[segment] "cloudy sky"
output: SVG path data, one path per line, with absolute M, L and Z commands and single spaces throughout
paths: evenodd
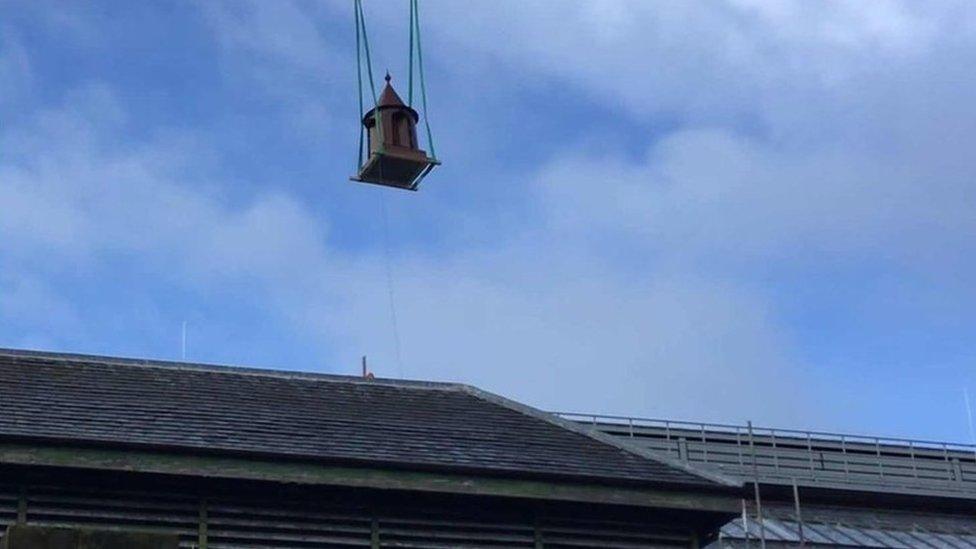
M 424 0 L 421 7 L 432 127 L 442 165 L 416 194 L 353 184 L 358 126 L 351 1 L 52 2 L 0 0 L 0 346 L 179 360 L 182 322 L 187 322 L 187 360 L 354 374 L 364 353 L 379 376 L 464 381 L 544 408 L 672 418 L 969 440 L 963 389 L 976 390 L 976 11 L 972 2 L 780 1 Z M 407 61 L 407 1 L 365 0 L 377 78 L 388 67 L 402 90 Z

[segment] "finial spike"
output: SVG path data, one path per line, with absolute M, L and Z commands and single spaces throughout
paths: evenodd
M 385 80 L 388 84 L 391 80 L 391 76 L 389 72 L 387 69 L 385 77 Z

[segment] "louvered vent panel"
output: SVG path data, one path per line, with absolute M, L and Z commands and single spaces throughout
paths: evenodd
M 639 524 L 608 521 L 574 521 L 550 521 L 543 525 L 541 534 L 545 549 L 569 549 L 590 548 L 613 549 L 643 549 L 663 547 L 688 547 L 689 535 L 676 532 L 670 535 L 665 527 L 650 527 Z
M 198 540 L 198 526 L 199 508 L 196 500 L 189 498 L 143 494 L 137 495 L 126 493 L 72 491 L 49 488 L 32 488 L 27 491 L 27 523 L 37 525 L 96 528 L 101 529 L 134 529 L 179 534 L 182 547 L 195 547 Z
M 243 498 L 209 499 L 206 505 L 208 546 L 212 549 L 259 549 L 370 548 L 374 529 L 383 548 L 470 549 L 534 548 L 536 539 L 535 512 L 503 508 L 473 508 L 463 505 L 453 508 L 432 507 L 413 501 L 389 502 L 375 514 L 361 498 L 358 503 L 332 499 L 327 503 L 272 494 L 264 500 L 250 494 Z M 182 548 L 196 549 L 200 534 L 201 500 L 194 496 L 173 495 L 167 492 L 126 492 L 77 487 L 61 488 L 29 486 L 26 490 L 26 516 L 28 524 L 105 529 L 133 529 L 179 534 Z M 541 518 L 539 533 L 545 549 L 640 549 L 660 547 L 687 547 L 689 534 L 663 525 L 642 521 L 583 520 L 576 518 Z M 16 522 L 19 489 L 0 485 L 0 525 Z
M 282 549 L 370 547 L 371 535 L 371 520 L 366 510 L 353 507 L 312 509 L 275 505 L 245 504 L 213 502 L 208 506 L 208 547 L 212 549 Z
M 485 549 L 504 548 L 534 547 L 534 529 L 527 521 L 523 523 L 508 521 L 476 522 L 459 517 L 452 517 L 450 513 L 443 512 L 424 517 L 380 517 L 378 521 L 381 547 L 440 549 L 457 548 Z
M 8 525 L 16 522 L 17 516 L 18 490 L 16 487 L 0 485 L 0 540 L 1 542 Z

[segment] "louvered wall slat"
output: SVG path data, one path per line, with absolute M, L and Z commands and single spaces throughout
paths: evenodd
M 24 489 L 27 524 L 105 529 L 132 529 L 179 534 L 182 548 L 196 548 L 205 530 L 208 549 L 258 549 L 371 548 L 374 538 L 382 548 L 465 549 L 535 548 L 539 540 L 546 549 L 606 548 L 611 549 L 643 549 L 655 547 L 688 547 L 689 536 L 665 526 L 639 522 L 582 520 L 575 518 L 542 520 L 538 528 L 532 512 L 513 513 L 500 509 L 462 510 L 411 502 L 373 509 L 365 503 L 312 502 L 273 495 L 263 499 L 252 496 L 212 498 L 174 494 L 164 491 L 124 492 L 94 488 L 68 488 L 49 486 L 29 486 Z M 0 486 L 0 525 L 16 522 L 20 488 Z
M 299 507 L 289 507 L 216 501 L 208 504 L 208 548 L 240 548 L 299 549 L 314 547 L 369 547 L 371 539 L 371 518 L 367 510 L 353 506 L 346 508 L 327 508 L 311 509 Z
M 152 494 L 105 491 L 91 491 L 53 487 L 31 487 L 26 492 L 27 523 L 42 526 L 86 527 L 109 530 L 120 529 L 136 529 L 164 533 L 179 534 L 182 547 L 196 547 L 198 539 L 199 517 L 199 505 L 194 498 Z
M 17 511 L 19 492 L 18 487 L 0 485 L 0 542 L 3 538 L 5 533 L 4 525 L 15 522 L 17 518 Z
M 686 547 L 690 544 L 688 534 L 657 525 L 611 521 L 601 521 L 573 519 L 571 520 L 549 521 L 542 524 L 540 530 L 541 538 L 546 549 L 573 549 L 598 547 L 609 549 L 644 549 L 654 547 Z
M 534 547 L 535 536 L 534 529 L 528 519 L 521 522 L 502 520 L 496 522 L 476 521 L 468 517 L 461 517 L 447 510 L 441 510 L 434 512 L 429 511 L 420 517 L 404 517 L 381 515 L 377 522 L 380 543 L 380 547 L 399 548 L 476 548 L 480 549 Z

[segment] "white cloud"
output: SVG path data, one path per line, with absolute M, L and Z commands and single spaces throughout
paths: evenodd
M 494 59 L 505 88 L 519 88 L 526 79 L 548 78 L 590 94 L 604 104 L 642 118 L 648 115 L 677 116 L 686 124 L 737 123 L 751 116 L 776 129 L 790 119 L 778 111 L 809 107 L 811 103 L 828 103 L 850 92 L 860 75 L 875 75 L 892 67 L 920 62 L 938 41 L 947 40 L 941 29 L 951 26 L 956 37 L 973 35 L 973 14 L 960 3 L 919 4 L 915 3 L 840 1 L 822 5 L 799 2 L 711 2 L 587 1 L 554 3 L 542 1 L 518 2 L 518 9 L 504 9 L 505 3 L 444 1 L 425 3 L 425 32 L 434 43 L 429 49 L 466 57 L 465 66 L 486 67 L 487 58 Z M 397 15 L 379 11 L 384 27 L 397 28 Z
M 327 39 L 327 32 L 321 22 L 325 7 L 283 0 L 271 3 L 257 0 L 231 2 L 219 1 L 200 4 L 199 8 L 206 19 L 223 53 L 221 59 L 222 73 L 231 86 L 241 88 L 244 94 L 258 92 L 272 98 L 266 108 L 279 107 L 295 127 L 311 134 L 322 134 L 322 129 L 335 124 L 333 113 L 322 104 L 337 88 L 335 81 L 347 83 L 354 73 L 350 56 L 336 51 Z
M 973 244 L 957 235 L 976 234 L 976 216 L 973 211 L 976 189 L 969 183 L 976 174 L 976 165 L 934 182 L 923 161 L 906 168 L 906 159 L 873 156 L 835 147 L 800 151 L 783 149 L 725 131 L 679 131 L 655 145 L 641 164 L 612 157 L 592 158 L 576 156 L 557 162 L 542 175 L 544 202 L 561 229 L 575 238 L 612 234 L 624 238 L 640 235 L 642 245 L 673 257 L 715 257 L 748 261 L 804 254 L 820 258 L 827 256 L 895 257 L 909 264 L 941 247 L 942 261 L 970 252 Z
M 816 11 L 802 3 L 708 3 L 518 2 L 518 9 L 499 9 L 497 3 L 424 2 L 432 64 L 454 75 L 488 69 L 497 94 L 524 84 L 526 74 L 568 84 L 645 121 L 647 114 L 669 115 L 683 122 L 677 131 L 643 138 L 644 158 L 597 154 L 570 144 L 527 180 L 534 219 L 501 236 L 472 207 L 459 216 L 447 203 L 425 209 L 450 234 L 476 227 L 491 234 L 478 249 L 398 252 L 391 257 L 406 376 L 466 381 L 547 407 L 722 420 L 756 419 L 788 424 L 812 408 L 816 390 L 794 391 L 805 367 L 753 267 L 768 262 L 802 268 L 804 261 L 893 258 L 910 268 L 972 269 L 958 259 L 973 252 L 970 236 L 976 229 L 973 188 L 971 77 L 944 61 L 961 47 L 938 32 L 947 16 L 905 4 L 837 2 Z M 246 279 L 248 291 L 233 294 L 300 332 L 316 347 L 324 340 L 336 364 L 368 353 L 380 375 L 397 375 L 383 256 L 371 251 L 341 251 L 330 246 L 328 223 L 291 195 L 280 192 L 230 197 L 236 185 L 210 166 L 213 143 L 191 133 L 163 134 L 133 144 L 119 137 L 127 117 L 109 89 L 95 85 L 0 135 L 7 160 L 0 167 L 0 257 L 59 259 L 6 282 L 5 316 L 59 301 L 37 277 L 70 261 L 94 263 L 119 254 L 179 286 L 207 293 L 234 292 L 234 282 Z M 204 9 L 224 49 L 227 77 L 252 81 L 302 115 L 321 85 L 350 57 L 331 51 L 319 25 L 327 12 L 307 3 L 207 4 Z M 753 116 L 767 125 L 751 133 L 736 129 L 741 118 Z M 326 6 L 347 18 L 347 4 Z M 470 117 L 453 121 L 467 130 Z
M 539 247 L 534 240 L 507 244 L 504 249 L 478 256 L 463 256 L 447 263 L 412 259 L 396 263 L 396 305 L 403 346 L 404 369 L 407 376 L 465 381 L 547 408 L 722 420 L 753 418 L 781 419 L 803 413 L 808 402 L 784 399 L 799 382 L 789 348 L 760 297 L 733 283 L 661 269 L 637 276 L 623 276 L 576 249 Z M 362 352 L 370 352 L 380 375 L 398 375 L 390 324 L 385 322 L 387 281 L 368 263 L 348 285 L 355 297 L 331 329 L 347 362 Z
M 802 2 L 783 2 L 773 3 L 756 0 L 734 0 L 731 5 L 742 12 L 754 17 L 780 40 L 785 40 L 789 43 L 804 43 L 817 47 L 836 47 L 853 52 L 858 50 L 885 51 L 912 54 L 923 53 L 937 31 L 936 20 L 944 10 L 930 10 L 925 7 L 895 0 L 884 0 L 868 3 L 853 1 L 841 1 L 819 6 Z
M 499 242 L 494 250 L 472 253 L 457 251 L 442 259 L 422 256 L 394 258 L 396 291 L 407 376 L 466 380 L 549 407 L 585 408 L 718 418 L 721 413 L 750 410 L 732 404 L 756 389 L 747 376 L 757 374 L 791 384 L 787 350 L 760 298 L 731 284 L 681 273 L 662 272 L 631 278 L 601 267 L 584 249 L 557 243 L 546 220 L 524 240 Z M 17 215 L 4 217 L 0 251 L 13 256 L 45 256 L 95 262 L 113 253 L 156 268 L 160 277 L 202 292 L 219 292 L 234 280 L 248 280 L 257 293 L 241 296 L 313 339 L 326 335 L 337 361 L 369 352 L 384 375 L 397 375 L 390 330 L 384 260 L 379 256 L 339 253 L 327 247 L 326 227 L 293 198 L 279 194 L 257 196 L 233 207 L 219 190 L 234 183 L 206 186 L 185 175 L 195 169 L 194 138 L 125 146 L 98 127 L 118 111 L 104 88 L 95 87 L 60 110 L 40 114 L 37 125 L 9 133 L 5 142 L 24 154 L 0 170 L 5 208 Z M 693 397 L 698 391 L 713 393 L 708 400 Z
M 315 272 L 324 262 L 325 227 L 293 198 L 278 194 L 264 194 L 233 204 L 225 192 L 234 182 L 209 182 L 199 175 L 209 156 L 193 135 L 169 136 L 148 143 L 128 144 L 114 136 L 118 127 L 118 105 L 104 87 L 92 87 L 85 93 L 75 94 L 63 108 L 40 113 L 31 124 L 8 130 L 2 142 L 9 158 L 0 168 L 0 197 L 6 213 L 0 217 L 0 251 L 16 258 L 56 257 L 82 263 L 96 263 L 114 253 L 157 267 L 160 276 L 199 287 L 241 277 L 259 281 L 271 299 L 288 294 L 290 286 L 304 272 Z
M 274 65 L 286 62 L 299 71 L 316 72 L 334 63 L 335 57 L 320 34 L 315 21 L 311 16 L 315 10 L 307 11 L 295 2 L 283 1 L 271 4 L 257 0 L 227 2 L 221 1 L 203 4 L 199 7 L 209 20 L 222 47 L 232 51 L 242 51 L 251 56 L 251 63 Z

